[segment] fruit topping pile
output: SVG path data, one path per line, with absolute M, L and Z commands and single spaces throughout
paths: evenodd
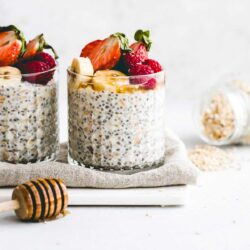
M 26 42 L 23 33 L 17 28 L 13 25 L 4 27 L 0 27 L 0 83 L 15 82 L 20 82 L 22 78 L 22 80 L 32 83 L 40 84 L 45 85 L 52 79 L 55 71 L 57 55 L 55 51 L 51 46 L 47 44 L 44 38 L 43 34 L 39 35 L 27 43 Z M 43 51 L 46 49 L 52 49 L 53 55 Z
M 76 73 L 75 78 L 77 78 L 77 74 L 84 76 L 85 85 L 84 83 L 78 84 L 78 87 L 86 87 L 91 86 L 93 89 L 98 91 L 107 90 L 120 93 L 131 92 L 141 89 L 154 89 L 157 85 L 157 81 L 154 74 L 164 70 L 158 61 L 149 58 L 148 53 L 152 44 L 149 31 L 137 30 L 134 36 L 135 41 L 129 46 L 129 41 L 126 35 L 122 33 L 115 33 L 102 40 L 96 40 L 89 43 L 82 49 L 80 56 L 73 59 L 70 70 Z

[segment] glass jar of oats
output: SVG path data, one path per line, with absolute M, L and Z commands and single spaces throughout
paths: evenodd
M 207 93 L 203 96 L 196 114 L 196 121 L 200 136 L 206 143 L 215 145 L 244 144 L 250 144 L 250 84 L 249 77 L 240 74 L 236 75 L 228 75 L 224 77 Z

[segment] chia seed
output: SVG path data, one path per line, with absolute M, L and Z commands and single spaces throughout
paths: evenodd
M 164 121 L 164 95 L 165 91 L 162 86 L 153 90 L 143 91 L 137 91 L 133 93 L 117 93 L 106 91 L 96 91 L 91 88 L 69 89 L 69 155 L 72 160 L 80 165 L 91 166 L 95 168 L 107 170 L 115 169 L 117 170 L 150 167 L 163 161 L 165 150 Z
M 0 161 L 5 161 L 15 163 L 24 163 L 41 161 L 51 159 L 57 154 L 58 148 L 58 130 L 57 126 L 58 122 L 57 113 L 57 94 L 55 81 L 53 79 L 46 85 L 39 85 L 23 82 L 12 84 L 8 84 L 8 88 L 6 88 L 6 84 L 0 84 L 0 96 L 4 96 L 4 102 L 0 104 Z

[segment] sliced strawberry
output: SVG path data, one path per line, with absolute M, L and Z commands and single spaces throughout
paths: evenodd
M 93 67 L 95 71 L 105 69 L 110 69 L 114 67 L 117 63 L 119 60 L 121 55 L 120 46 L 120 39 L 114 36 L 111 36 L 101 41 L 94 44 L 89 44 L 84 48 L 83 49 L 81 55 L 83 57 L 87 57 L 91 60 Z
M 26 45 L 26 50 L 23 56 L 24 59 L 26 59 L 30 58 L 34 56 L 38 53 L 44 50 L 45 49 L 51 49 L 53 52 L 56 59 L 58 58 L 57 54 L 53 48 L 53 47 L 46 43 L 45 39 L 44 38 L 43 34 L 40 34 L 32 40 L 28 42 L 27 47 Z
M 121 56 L 121 50 L 130 50 L 128 46 L 128 40 L 124 34 L 120 33 L 116 33 L 103 40 L 97 40 L 92 42 L 88 44 L 83 48 L 81 53 L 81 57 L 87 57 L 91 60 L 93 67 L 95 71 L 100 70 L 111 69 L 118 63 Z
M 14 25 L 9 25 L 11 26 L 4 27 L 0 27 L 0 66 L 8 66 L 12 65 L 16 63 L 19 57 L 23 53 L 25 46 L 25 40 L 21 31 L 17 29 Z
M 102 43 L 102 40 L 96 40 L 92 42 L 91 42 L 84 47 L 81 52 L 80 57 L 89 57 L 89 56 L 94 48 L 98 46 Z

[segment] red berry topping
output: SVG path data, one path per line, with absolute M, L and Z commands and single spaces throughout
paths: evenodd
M 100 41 L 98 40 L 86 45 L 82 50 L 81 55 L 81 57 L 89 57 L 93 65 L 95 71 L 103 69 L 110 69 L 112 68 L 116 65 L 120 58 L 121 53 L 120 50 L 120 43 L 119 38 L 118 38 L 114 36 L 112 36 Z
M 36 83 L 45 85 L 46 84 L 52 79 L 54 72 L 55 71 L 44 72 L 50 70 L 49 65 L 44 62 L 36 60 L 31 60 L 33 61 L 27 61 L 22 63 L 18 65 L 21 70 L 23 74 L 30 74 L 32 75 L 23 76 L 23 79 L 31 83 Z
M 130 82 L 133 84 L 146 84 L 152 77 L 146 75 L 152 74 L 154 73 L 150 66 L 139 64 L 138 64 L 136 65 L 130 69 L 129 70 L 129 74 L 132 76 L 136 76 L 134 77 L 130 77 Z
M 151 79 L 147 81 L 148 82 L 143 85 L 145 89 L 154 89 L 156 86 L 157 82 L 155 78 L 151 78 Z
M 9 66 L 15 64 L 22 53 L 23 53 L 25 45 L 25 40 L 21 31 L 17 29 L 14 25 L 9 25 L 11 26 L 4 27 L 0 27 L 0 67 L 3 66 Z
M 93 67 L 95 71 L 100 70 L 111 69 L 116 66 L 120 59 L 121 55 L 121 50 L 129 50 L 128 43 L 128 41 L 125 35 L 121 33 L 116 33 L 103 40 L 96 40 L 88 44 L 82 49 L 80 57 L 88 57 L 91 61 L 93 65 Z
M 155 78 L 151 78 L 153 77 L 149 74 L 154 74 L 154 72 L 152 68 L 148 65 L 140 64 L 138 64 L 133 67 L 134 68 L 129 69 L 129 74 L 131 75 L 130 80 L 131 83 L 134 84 L 141 84 L 146 89 L 154 89 L 156 86 L 157 82 Z
M 123 54 L 124 65 L 125 64 L 129 69 L 137 64 L 141 63 L 148 58 L 148 54 L 145 45 L 141 42 L 137 42 L 133 44 L 129 47 L 133 50 L 131 51 Z
M 144 75 L 153 74 L 154 72 L 150 66 L 141 64 L 138 64 L 129 69 L 129 74 L 132 75 Z
M 40 52 L 35 56 L 35 60 L 36 60 L 46 63 L 49 67 L 49 69 L 54 68 L 56 66 L 56 62 L 54 58 L 49 54 L 44 52 Z
M 137 42 L 134 43 L 129 47 L 133 50 L 131 51 L 123 54 L 123 56 L 124 64 L 129 68 L 141 63 L 148 58 L 148 53 L 147 53 L 150 49 L 152 43 L 150 37 L 150 33 L 149 31 L 137 30 L 135 33 L 134 38 Z
M 56 59 L 58 58 L 58 57 L 53 47 L 46 43 L 45 39 L 44 38 L 43 34 L 41 34 L 37 36 L 32 40 L 31 40 L 27 43 L 26 50 L 22 57 L 25 59 L 29 59 L 37 55 L 37 54 L 45 49 L 51 49 L 53 52 Z
M 144 61 L 143 64 L 149 66 L 150 66 L 154 73 L 155 73 L 159 72 L 163 70 L 162 66 L 155 60 L 151 59 L 148 59 Z
M 82 49 L 81 54 L 80 56 L 83 57 L 88 57 L 92 54 L 92 50 L 101 45 L 102 44 L 102 40 L 96 40 L 94 41 L 93 41 L 89 43 Z

